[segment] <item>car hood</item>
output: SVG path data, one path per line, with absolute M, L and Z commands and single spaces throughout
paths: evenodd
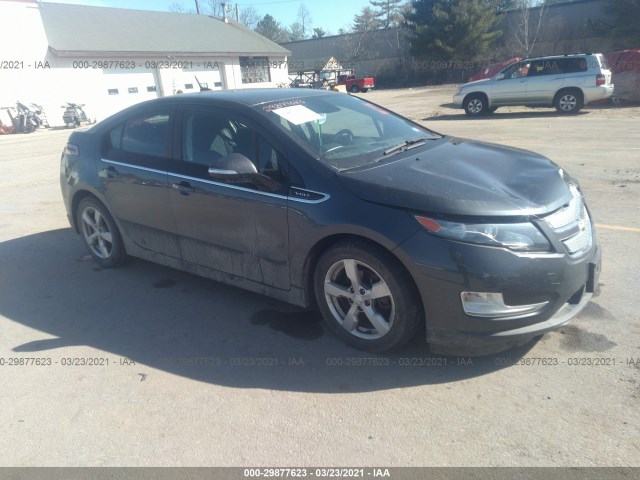
M 419 211 L 445 215 L 500 216 L 522 216 L 546 214 L 569 202 L 571 193 L 559 167 L 547 158 L 528 151 L 485 143 L 447 137 L 420 150 L 416 149 L 398 159 L 390 157 L 390 161 L 361 168 L 339 172 L 338 176 L 347 187 L 359 197 L 367 201 Z
M 483 79 L 463 84 L 460 88 L 465 88 L 471 86 L 476 86 L 490 83 L 493 80 L 490 78 L 485 78 L 487 79 Z

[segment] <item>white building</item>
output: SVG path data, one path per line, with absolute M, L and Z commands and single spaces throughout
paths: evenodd
M 201 85 L 212 90 L 275 87 L 279 84 L 288 84 L 287 65 L 288 50 L 234 21 L 205 15 L 158 12 L 37 2 L 33 0 L 0 0 L 0 106 L 14 106 L 16 101 L 39 104 L 44 107 L 52 124 L 62 124 L 62 106 L 66 102 L 83 103 L 89 116 L 100 119 L 125 107 L 141 101 L 162 96 L 199 91 Z

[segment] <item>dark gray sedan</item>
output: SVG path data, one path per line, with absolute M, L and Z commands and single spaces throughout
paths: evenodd
M 576 181 L 550 160 L 530 152 L 440 135 L 373 103 L 335 92 L 280 89 L 217 92 L 164 98 L 135 105 L 85 130 L 72 133 L 61 159 L 61 187 L 70 223 L 81 235 L 91 255 L 104 267 L 116 267 L 132 255 L 306 307 L 317 304 L 330 328 L 349 344 L 374 353 L 401 347 L 425 325 L 427 340 L 436 352 L 484 353 L 516 346 L 568 322 L 588 303 L 596 284 L 601 262 L 590 214 Z

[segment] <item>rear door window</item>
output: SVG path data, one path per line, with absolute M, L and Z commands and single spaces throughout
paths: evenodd
M 104 135 L 102 143 L 102 154 L 103 158 L 134 164 L 146 165 L 150 159 L 168 159 L 170 154 L 170 126 L 171 116 L 169 112 L 161 113 L 156 112 L 132 118 L 114 127 Z

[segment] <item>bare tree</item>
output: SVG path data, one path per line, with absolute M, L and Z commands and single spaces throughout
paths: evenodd
M 533 49 L 540 36 L 545 20 L 545 16 L 547 12 L 547 0 L 540 2 L 533 0 L 515 0 L 515 4 L 513 36 L 520 52 L 526 56 L 530 56 Z M 539 6 L 534 5 L 539 4 Z
M 370 38 L 373 30 L 378 30 L 374 28 L 372 29 L 355 31 L 345 36 L 341 43 L 340 54 L 340 59 L 344 62 L 342 66 L 349 68 L 355 68 L 356 61 L 367 60 L 372 56 L 372 48 Z
M 193 9 L 188 9 L 183 3 L 182 1 L 176 0 L 175 0 L 168 6 L 168 10 L 171 12 L 180 13 L 194 13 Z
M 222 17 L 224 12 L 223 9 L 223 3 L 229 3 L 222 0 L 208 0 L 206 3 L 207 7 L 206 9 L 210 15 Z
M 302 2 L 298 8 L 297 17 L 298 22 L 301 26 L 303 38 L 306 38 L 311 29 L 312 19 L 309 11 Z
M 252 6 L 248 6 L 240 11 L 240 22 L 246 26 L 251 29 L 255 29 L 257 25 L 261 18 L 257 10 Z

